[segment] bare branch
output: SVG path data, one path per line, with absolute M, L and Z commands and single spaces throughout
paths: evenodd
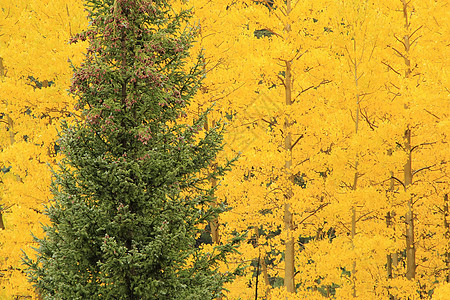
M 421 168 L 417 170 L 412 173 L 413 176 L 419 172 L 421 171 L 430 169 L 436 165 L 436 164 L 433 165 Z
M 361 219 L 370 214 L 374 212 L 375 211 L 371 211 L 367 213 L 360 216 L 356 221 L 357 222 Z
M 345 48 L 345 49 L 349 57 L 349 59 L 352 65 L 355 66 L 356 64 L 356 60 L 354 61 L 351 57 L 351 55 L 346 45 Z
M 227 97 L 231 94 L 239 89 L 246 84 L 244 83 L 241 84 L 241 85 L 235 88 L 231 91 L 225 95 L 217 98 L 212 99 L 211 101 L 215 102 L 216 101 L 220 100 Z
M 395 48 L 391 46 L 388 46 L 393 50 L 401 57 L 405 59 L 408 59 L 403 55 L 405 54 L 403 54 Z
M 282 38 L 282 35 L 281 35 L 277 33 L 271 29 L 267 28 L 264 28 L 264 30 L 266 30 L 273 34 L 274 35 L 278 37 Z
M 413 147 L 411 147 L 413 148 L 409 151 L 412 152 L 418 148 L 423 146 L 436 144 L 436 142 L 428 142 L 426 143 L 422 143 Z
M 422 37 L 423 36 L 419 36 L 413 40 L 410 44 L 410 48 L 414 43 L 416 43 L 418 39 Z
M 300 139 L 304 137 L 304 136 L 302 133 L 295 142 L 291 145 L 290 149 L 292 152 L 292 150 L 297 143 L 298 143 Z
M 351 230 L 341 221 L 338 222 L 349 232 L 351 232 Z
M 390 69 L 396 73 L 397 74 L 401 76 L 401 74 L 388 64 L 382 61 L 381 63 L 385 65 Z
M 328 203 L 325 203 L 321 204 L 318 208 L 311 212 L 308 216 L 304 218 L 297 224 L 295 225 L 297 226 L 303 223 L 309 218 L 313 216 L 319 211 L 328 205 L 330 204 Z
M 310 160 L 310 158 L 307 158 L 305 159 L 299 163 L 298 163 L 294 166 L 298 166 Z
M 322 85 L 330 83 L 332 81 L 328 80 L 325 79 L 323 80 L 318 84 L 314 86 L 314 85 L 307 87 L 309 88 L 303 89 L 301 90 L 293 100 L 292 103 L 294 103 L 299 96 L 305 92 L 311 89 L 316 89 L 320 87 Z
M 277 76 L 277 77 L 281 82 L 284 87 L 286 87 L 284 79 L 278 75 Z
M 407 49 L 406 44 L 394 34 L 394 38 L 403 45 L 405 49 Z
M 360 109 L 360 112 L 363 117 L 368 124 L 371 129 L 374 130 L 375 130 L 375 128 L 379 127 L 375 125 L 376 124 L 371 123 L 367 115 L 367 111 L 365 114 L 362 109 L 361 111 Z
M 405 188 L 405 186 L 403 182 L 399 179 L 393 176 L 391 176 L 390 179 L 394 179 L 395 180 L 399 183 Z
M 206 70 L 205 69 L 205 73 L 208 73 L 216 68 L 224 62 L 221 60 L 219 60 L 214 66 Z
M 440 118 L 436 115 L 425 109 L 423 110 L 436 118 L 440 120 Z
M 267 123 L 271 126 L 273 126 L 277 124 L 276 119 L 274 118 L 276 120 L 273 121 L 268 121 L 262 118 L 261 120 Z
M 294 60 L 298 60 L 299 59 L 305 54 L 309 51 L 307 50 L 306 50 L 302 53 L 299 51 L 297 56 L 297 53 L 295 57 L 294 55 Z

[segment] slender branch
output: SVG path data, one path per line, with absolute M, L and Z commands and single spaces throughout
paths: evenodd
M 267 28 L 263 28 L 263 30 L 267 30 L 268 31 L 274 35 L 276 35 L 278 37 L 282 38 L 282 35 L 281 35 L 277 33 L 271 29 Z
M 386 66 L 397 74 L 401 76 L 401 74 L 388 64 L 385 62 L 381 61 L 382 64 L 386 65 Z
M 298 52 L 299 53 L 294 56 L 294 60 L 298 60 L 299 59 L 305 54 L 309 51 L 307 50 L 305 50 L 302 54 L 299 50 Z
M 311 212 L 308 216 L 304 218 L 297 224 L 295 225 L 297 226 L 301 224 L 307 220 L 309 218 L 313 216 L 319 211 L 331 203 L 324 203 L 322 204 L 318 207 L 318 208 Z
M 353 60 L 349 51 L 347 47 L 348 46 L 345 46 L 345 50 L 346 50 L 349 57 L 349 60 L 353 66 L 356 65 L 356 60 L 357 59 Z
M 351 230 L 341 221 L 338 222 L 349 232 L 351 232 Z
M 291 145 L 290 149 L 292 152 L 292 150 L 297 143 L 298 143 L 300 139 L 304 137 L 304 136 L 302 133 L 295 142 Z
M 419 36 L 413 40 L 410 44 L 410 48 L 414 43 L 416 43 L 418 39 L 422 37 L 423 36 Z
M 356 221 L 357 222 L 366 216 L 374 212 L 375 211 L 371 211 L 367 213 L 360 216 Z
M 437 143 L 435 142 L 428 142 L 426 143 L 422 143 L 413 147 L 411 147 L 413 148 L 409 151 L 412 152 L 418 148 L 422 146 L 428 145 L 432 145 Z
M 403 54 L 395 48 L 391 46 L 387 46 L 389 47 L 393 50 L 401 57 L 405 59 L 408 59 L 403 55 L 405 54 Z
M 299 163 L 296 164 L 296 166 L 298 166 L 310 160 L 310 158 L 307 158 L 305 159 Z
M 436 115 L 432 113 L 426 109 L 423 110 L 436 118 L 440 120 L 440 118 Z
M 360 110 L 360 112 L 363 117 L 368 124 L 371 129 L 373 130 L 379 126 L 375 126 L 377 125 L 371 123 L 367 115 L 367 111 L 365 115 L 363 111 L 363 110 Z
M 320 87 L 322 85 L 330 83 L 332 81 L 328 80 L 325 79 L 323 80 L 318 84 L 314 86 L 314 85 L 311 86 L 305 89 L 302 89 L 293 100 L 292 103 L 294 103 L 299 96 L 305 92 L 311 89 L 316 89 Z
M 390 179 L 393 179 L 400 183 L 405 189 L 405 186 L 403 182 L 397 178 L 393 176 L 391 176 Z
M 277 76 L 277 77 L 281 82 L 284 87 L 286 87 L 285 82 L 285 80 L 278 75 Z
M 394 34 L 394 36 L 393 34 L 394 38 L 404 46 L 405 50 L 407 49 L 406 44 Z
M 433 165 L 421 168 L 417 170 L 412 173 L 413 176 L 417 173 L 424 170 L 430 169 L 436 165 L 436 164 Z
M 415 31 L 410 34 L 409 38 L 411 39 L 416 32 L 420 30 L 420 29 L 424 26 L 422 25 L 418 27 Z
M 212 102 L 215 102 L 224 98 L 228 97 L 228 96 L 236 91 L 245 85 L 245 83 L 244 83 L 239 86 L 235 88 L 231 91 L 225 95 L 217 98 L 212 99 Z
M 214 66 L 206 70 L 205 69 L 205 73 L 208 73 L 216 68 L 224 62 L 221 60 L 219 60 Z

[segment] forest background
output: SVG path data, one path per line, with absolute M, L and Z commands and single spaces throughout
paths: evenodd
M 230 258 L 229 264 L 222 267 L 224 272 L 240 263 L 247 264 L 245 275 L 226 286 L 228 299 L 283 299 L 359 298 L 364 299 L 446 299 L 450 292 L 449 141 L 449 1 L 414 0 L 346 1 L 331 0 L 281 1 L 192 1 L 173 2 L 173 10 L 193 7 L 192 26 L 199 26 L 200 34 L 192 54 L 204 50 L 206 78 L 190 109 L 186 122 L 216 103 L 208 121 L 210 126 L 220 120 L 228 122 L 224 157 L 241 156 L 235 167 L 221 182 L 211 182 L 217 189 L 217 202 L 226 204 L 229 210 L 207 228 L 212 243 L 222 243 L 234 232 L 247 232 L 248 241 L 240 246 L 240 255 Z M 44 205 L 52 199 L 49 188 L 51 177 L 49 166 L 61 159 L 55 139 L 61 119 L 73 120 L 80 117 L 74 106 L 75 101 L 67 93 L 72 74 L 68 60 L 77 65 L 82 61 L 87 44 L 68 45 L 69 38 L 89 25 L 81 1 L 3 0 L 0 8 L 0 299 L 38 298 L 27 280 L 21 260 L 22 250 L 32 254 L 32 233 L 42 235 L 41 225 L 48 222 L 42 213 Z

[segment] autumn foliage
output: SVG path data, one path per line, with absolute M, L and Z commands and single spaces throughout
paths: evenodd
M 0 164 L 0 229 L 0 299 L 13 299 L 17 297 L 34 295 L 33 289 L 27 281 L 21 260 L 22 250 L 29 251 L 32 239 L 31 232 L 38 236 L 42 234 L 41 224 L 48 222 L 42 213 L 43 205 L 50 200 L 50 174 L 48 166 L 60 159 L 55 141 L 60 118 L 72 118 L 74 101 L 67 93 L 72 73 L 69 67 L 68 59 L 78 64 L 87 45 L 68 46 L 67 42 L 70 36 L 76 33 L 86 26 L 86 20 L 82 4 L 77 1 L 7 1 L 1 1 L 0 8 Z
M 192 50 L 192 59 L 203 48 L 206 77 L 189 110 L 190 115 L 199 114 L 215 103 L 206 126 L 212 126 L 218 121 L 227 121 L 224 158 L 240 157 L 232 171 L 221 181 L 215 183 L 217 200 L 230 209 L 209 226 L 215 243 L 220 243 L 236 232 L 247 232 L 248 241 L 240 246 L 240 251 L 222 271 L 230 270 L 240 263 L 246 264 L 245 273 L 227 286 L 229 299 L 284 299 L 351 299 L 446 299 L 450 292 L 449 139 L 450 131 L 449 58 L 449 1 L 388 0 L 370 1 L 309 0 L 214 1 L 195 0 L 172 2 L 174 8 L 193 8 L 192 26 L 200 26 L 200 35 Z M 66 93 L 71 76 L 67 58 L 78 64 L 86 45 L 67 45 L 68 38 L 88 25 L 81 5 L 67 4 L 63 1 L 3 1 L 0 7 L 0 39 L 1 187 L 0 279 L 4 298 L 34 294 L 22 271 L 20 248 L 30 254 L 31 232 L 41 234 L 40 222 L 47 222 L 41 213 L 43 204 L 48 203 L 50 175 L 46 163 L 54 164 L 60 158 L 53 143 L 60 118 L 70 118 L 75 103 Z

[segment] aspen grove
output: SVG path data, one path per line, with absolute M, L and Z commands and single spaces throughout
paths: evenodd
M 217 266 L 219 274 L 235 274 L 234 280 L 225 282 L 223 295 L 210 292 L 211 298 L 242 299 L 448 299 L 450 292 L 450 232 L 449 197 L 450 155 L 449 2 L 445 0 L 306 0 L 166 1 L 173 13 L 191 9 L 192 15 L 186 28 L 196 28 L 197 33 L 184 67 L 195 65 L 201 52 L 202 82 L 183 114 L 177 117 L 179 124 L 190 124 L 203 117 L 202 131 L 207 132 L 225 123 L 224 148 L 200 173 L 207 179 L 201 187 L 215 191 L 211 209 L 225 211 L 209 219 L 196 233 L 199 252 L 207 254 L 225 248 L 236 233 L 246 236 L 235 252 Z M 76 67 L 80 66 L 88 47 L 87 43 L 68 44 L 69 38 L 91 26 L 81 1 L 5 1 L 0 4 L 0 224 L 0 299 L 39 298 L 39 293 L 28 280 L 22 254 L 34 259 L 38 245 L 31 234 L 43 239 L 42 224 L 51 224 L 43 209 L 54 201 L 50 191 L 51 171 L 66 156 L 56 143 L 62 120 L 72 125 L 85 117 L 75 107 L 77 100 L 67 94 L 73 74 L 67 59 Z M 209 175 L 219 171 L 221 162 L 237 158 L 234 166 L 221 178 Z M 113 6 L 116 0 L 97 0 L 98 5 Z

